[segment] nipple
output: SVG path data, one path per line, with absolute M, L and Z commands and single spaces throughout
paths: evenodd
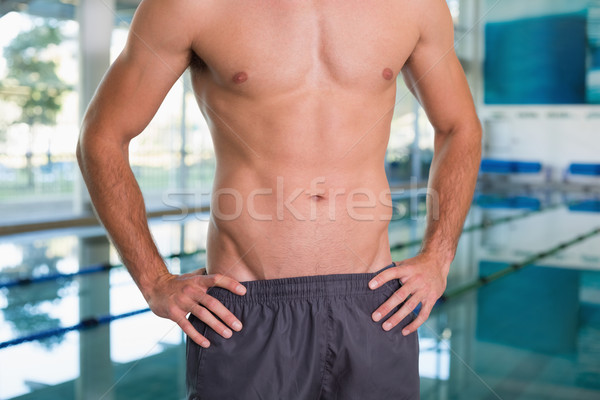
M 389 80 L 393 79 L 394 75 L 393 71 L 389 68 L 385 68 L 382 73 L 383 78 L 387 80 Z
M 240 84 L 244 82 L 248 79 L 248 77 L 246 73 L 242 71 L 235 74 L 232 79 L 234 83 Z

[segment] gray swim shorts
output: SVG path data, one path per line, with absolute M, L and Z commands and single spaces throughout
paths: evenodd
M 208 349 L 203 348 L 187 338 L 187 369 L 186 380 L 188 400 L 331 400 L 335 399 L 346 400 L 412 400 L 419 399 L 419 381 L 418 364 L 419 348 L 417 332 L 404 337 L 400 330 L 415 318 L 413 312 L 391 331 L 383 331 L 382 324 L 399 306 L 378 322 L 372 321 L 371 314 L 401 286 L 399 280 L 393 280 L 372 291 L 367 283 L 377 274 L 393 264 L 374 273 L 340 274 L 308 276 L 239 282 L 247 287 L 247 294 L 240 296 L 219 287 L 210 287 L 208 293 L 223 303 L 243 323 L 243 329 L 227 340 L 194 316 L 189 316 L 192 325 L 212 343 Z

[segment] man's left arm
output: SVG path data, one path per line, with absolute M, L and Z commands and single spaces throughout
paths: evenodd
M 413 332 L 426 321 L 433 307 L 445 290 L 450 265 L 454 257 L 465 219 L 471 204 L 481 157 L 481 128 L 465 76 L 454 50 L 453 24 L 445 0 L 424 0 L 419 3 L 422 8 L 420 24 L 420 40 L 402 70 L 405 82 L 423 107 L 435 131 L 434 154 L 429 174 L 427 204 L 427 225 L 421 248 L 417 256 L 400 262 L 376 276 L 371 282 L 372 290 L 393 279 L 400 279 L 403 286 L 371 315 L 375 321 L 388 314 L 392 309 L 406 300 L 403 306 L 383 323 L 383 328 L 389 331 L 399 323 L 421 303 L 421 308 L 417 317 L 403 329 L 402 334 L 407 335 Z

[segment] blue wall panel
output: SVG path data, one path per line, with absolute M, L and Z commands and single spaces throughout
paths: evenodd
M 485 30 L 485 43 L 486 47 L 484 68 L 485 84 L 485 103 L 490 104 L 580 104 L 586 102 L 586 13 L 556 15 L 499 22 L 487 23 Z

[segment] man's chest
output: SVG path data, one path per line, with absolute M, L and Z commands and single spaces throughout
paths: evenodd
M 402 67 L 414 48 L 418 39 L 418 30 L 402 0 L 383 0 L 302 2 L 294 0 L 259 0 L 253 1 L 224 1 L 214 15 L 204 37 L 199 38 L 195 51 L 207 65 L 213 80 L 222 86 L 240 87 L 243 83 L 245 90 L 273 92 L 315 88 L 323 89 L 329 86 L 353 87 L 358 90 L 375 89 L 390 82 Z

